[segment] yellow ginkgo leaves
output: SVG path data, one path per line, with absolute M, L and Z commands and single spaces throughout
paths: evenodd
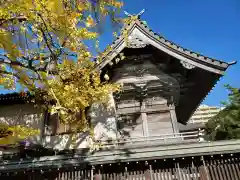
M 89 15 L 86 20 L 86 27 L 90 27 L 94 26 L 94 22 L 93 18 Z
M 19 125 L 13 126 L 8 126 L 4 124 L 0 124 L 0 144 L 14 144 L 18 143 L 21 140 L 23 140 L 27 138 L 35 135 L 39 135 L 39 130 L 23 126 Z

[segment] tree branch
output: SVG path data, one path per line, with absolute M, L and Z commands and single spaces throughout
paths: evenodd
M 7 71 L 1 70 L 0 69 L 0 74 L 5 74 L 13 76 L 19 79 L 20 79 L 20 75 L 19 77 L 18 75 Z
M 6 62 L 4 59 L 0 58 L 0 60 L 4 60 L 2 61 L 0 61 L 0 64 L 6 64 L 10 66 L 20 66 L 20 67 L 28 69 L 33 71 L 37 74 L 39 79 L 41 79 L 41 75 L 40 77 L 39 71 L 45 71 L 40 69 L 41 68 L 37 69 L 33 67 L 27 66 L 23 64 L 18 61 L 11 61 L 10 59 L 10 62 Z
M 20 16 L 13 17 L 8 19 L 0 19 L 0 26 L 1 26 L 5 23 L 15 21 L 13 20 L 24 21 L 27 19 L 25 16 L 20 15 Z

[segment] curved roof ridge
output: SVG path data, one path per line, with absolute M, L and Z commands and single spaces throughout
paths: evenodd
M 206 60 L 216 61 L 220 63 L 221 64 L 232 65 L 237 63 L 237 61 L 228 62 L 207 56 L 200 53 L 198 53 L 187 48 L 183 47 L 180 45 L 172 41 L 167 39 L 163 36 L 160 34 L 155 32 L 151 29 L 150 29 L 148 25 L 145 24 L 142 20 L 138 18 L 136 22 L 139 25 L 146 30 L 157 39 L 161 38 L 160 39 L 161 42 L 164 43 L 170 47 L 180 51 L 195 58 L 201 58 L 201 57 L 205 59 Z

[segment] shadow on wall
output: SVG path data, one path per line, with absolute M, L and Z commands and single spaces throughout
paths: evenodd
M 41 111 L 40 113 L 39 109 L 35 108 L 30 104 L 23 104 L 21 105 L 2 106 L 0 106 L 0 123 L 6 124 L 11 126 L 18 125 L 22 125 L 36 129 L 40 129 L 41 128 L 42 116 Z

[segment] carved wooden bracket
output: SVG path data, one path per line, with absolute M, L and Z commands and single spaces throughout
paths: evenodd
M 180 61 L 180 62 L 183 66 L 183 67 L 187 69 L 191 69 L 195 68 L 195 66 L 191 64 L 184 61 Z
M 143 48 L 148 44 L 146 43 L 142 40 L 135 36 L 130 36 L 128 40 L 127 47 L 130 48 Z

